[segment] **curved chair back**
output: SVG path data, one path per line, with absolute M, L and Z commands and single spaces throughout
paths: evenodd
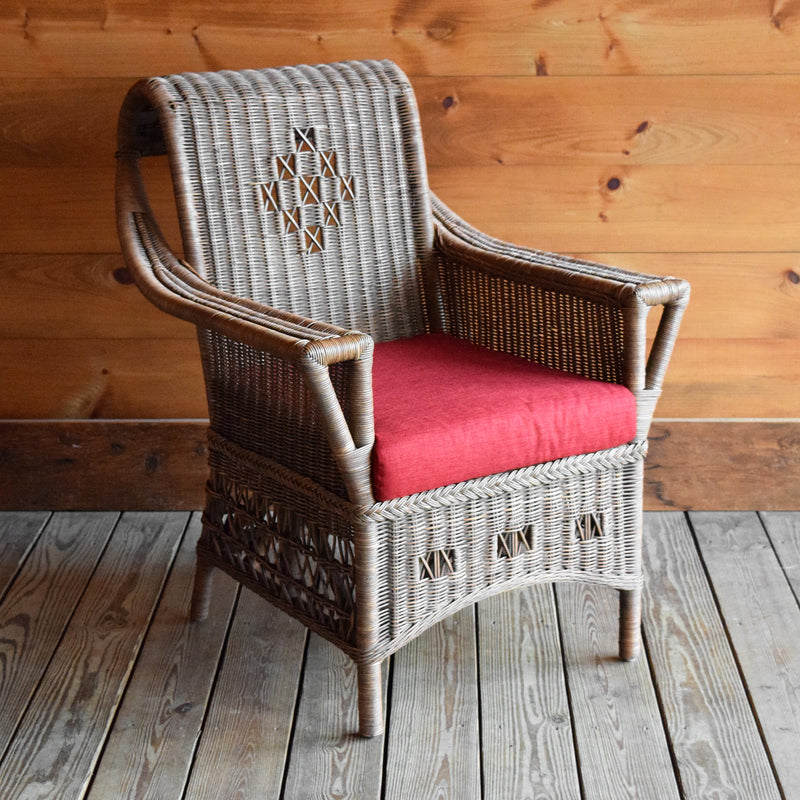
M 415 335 L 425 330 L 423 269 L 431 249 L 433 227 L 418 113 L 411 85 L 401 71 L 389 62 L 354 62 L 331 65 L 167 76 L 140 82 L 127 96 L 120 130 L 136 132 L 127 145 L 146 154 L 161 151 L 169 156 L 186 258 L 191 266 L 220 289 L 305 316 L 369 333 L 378 341 Z

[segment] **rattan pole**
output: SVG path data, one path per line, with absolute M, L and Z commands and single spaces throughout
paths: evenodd
M 363 737 L 373 737 L 383 734 L 382 686 L 381 675 L 381 662 L 373 663 L 359 664 L 357 668 L 358 674 L 359 733 Z
M 641 623 L 641 588 L 631 590 L 621 590 L 619 594 L 620 601 L 619 614 L 619 656 L 621 660 L 630 661 L 637 659 L 640 649 L 641 635 L 640 631 Z

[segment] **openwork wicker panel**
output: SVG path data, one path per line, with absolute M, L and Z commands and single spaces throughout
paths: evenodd
M 217 287 L 295 313 L 369 333 L 378 340 L 422 333 L 425 325 L 419 272 L 430 248 L 432 230 L 416 105 L 411 89 L 392 64 L 369 62 L 327 66 L 176 75 L 154 80 L 172 112 L 166 118 L 182 157 L 172 159 L 184 225 L 187 258 Z
M 204 524 L 198 552 L 204 552 L 214 563 L 345 649 L 355 647 L 355 593 L 354 536 L 356 525 L 349 505 L 330 497 L 320 502 L 325 493 L 313 490 L 311 482 L 273 463 L 247 452 L 211 432 L 209 442 L 211 475 L 206 489 L 207 501 L 203 519 Z
M 485 347 L 510 353 L 553 368 L 564 370 L 595 379 L 620 383 L 623 375 L 623 317 L 620 309 L 583 296 L 514 281 L 461 260 L 454 260 L 439 252 L 438 257 L 438 274 L 445 331 Z

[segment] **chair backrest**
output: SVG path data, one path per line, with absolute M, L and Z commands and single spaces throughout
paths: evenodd
M 155 130 L 169 156 L 186 258 L 196 270 L 221 289 L 312 318 L 367 332 L 378 341 L 418 334 L 425 329 L 422 275 L 432 242 L 432 220 L 417 107 L 409 81 L 395 65 L 386 61 L 291 67 L 253 71 L 179 74 L 139 82 L 126 102 L 135 107 L 142 130 Z

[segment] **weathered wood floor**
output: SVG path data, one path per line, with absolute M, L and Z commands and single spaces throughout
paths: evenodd
M 357 727 L 353 668 L 334 648 L 219 575 L 212 616 L 203 624 L 186 623 L 198 517 L 179 513 L 4 513 L 0 521 L 0 797 L 107 800 L 120 798 L 254 800 L 277 798 L 471 798 L 585 800 L 708 798 L 715 800 L 794 800 L 800 794 L 800 513 L 670 513 L 645 515 L 647 572 L 643 656 L 633 665 L 616 661 L 616 598 L 613 592 L 577 586 L 540 587 L 499 596 L 458 614 L 399 652 L 386 670 L 387 735 L 367 742 L 350 734 Z

